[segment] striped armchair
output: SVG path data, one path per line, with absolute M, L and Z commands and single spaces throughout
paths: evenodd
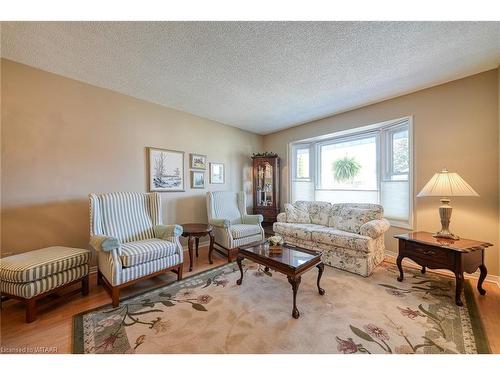
M 160 208 L 160 195 L 156 193 L 117 192 L 104 194 L 89 194 L 90 206 L 90 246 L 96 250 L 98 262 L 98 282 L 104 282 L 110 291 L 114 307 L 119 305 L 120 289 L 130 285 L 140 280 L 155 276 L 161 273 L 171 270 L 177 273 L 178 280 L 182 280 L 183 250 L 179 240 L 183 230 L 180 225 L 162 225 L 162 218 Z
M 216 250 L 220 251 L 220 247 L 226 254 L 230 263 L 238 251 L 238 247 L 264 239 L 264 231 L 261 224 L 263 220 L 263 215 L 248 215 L 246 212 L 246 196 L 244 192 L 207 192 L 207 207 L 208 221 L 214 228 Z

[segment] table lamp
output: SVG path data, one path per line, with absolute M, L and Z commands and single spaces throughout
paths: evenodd
M 440 231 L 434 234 L 434 237 L 457 240 L 460 238 L 449 231 L 449 227 L 452 210 L 449 197 L 458 196 L 479 196 L 479 194 L 466 182 L 456 173 L 451 173 L 445 168 L 440 172 L 435 174 L 431 179 L 423 188 L 417 196 L 418 197 L 436 197 L 434 196 L 441 197 L 441 201 L 442 205 L 439 208 L 440 219 L 442 227 Z

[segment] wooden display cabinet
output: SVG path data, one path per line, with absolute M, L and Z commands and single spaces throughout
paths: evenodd
M 258 154 L 253 156 L 253 206 L 254 214 L 261 214 L 264 218 L 263 226 L 271 226 L 275 222 L 280 209 L 280 158 L 275 154 Z

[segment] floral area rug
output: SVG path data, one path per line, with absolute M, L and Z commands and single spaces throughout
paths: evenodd
M 202 273 L 123 301 L 118 309 L 107 306 L 75 316 L 73 352 L 78 353 L 346 353 L 488 353 L 488 345 L 472 295 L 473 290 L 467 281 L 464 307 L 454 305 L 454 279 L 430 273 L 423 275 L 417 270 L 406 268 L 404 283 L 396 282 L 397 268 L 384 262 L 370 277 L 366 278 L 326 266 L 321 285 L 327 293 L 319 296 L 316 285 L 317 268 L 303 274 L 296 302 L 301 315 L 299 319 L 292 319 L 292 291 L 286 277 L 278 272 L 268 271 L 254 263 L 246 262 L 242 286 L 235 285 L 240 273 L 234 263 Z

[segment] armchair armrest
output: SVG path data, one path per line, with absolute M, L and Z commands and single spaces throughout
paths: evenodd
M 390 228 L 390 224 L 387 219 L 383 218 L 384 219 L 373 220 L 368 222 L 364 224 L 360 227 L 360 234 L 363 235 L 368 236 L 374 239 L 382 235 Z
M 109 252 L 114 250 L 118 250 L 119 249 L 121 244 L 119 240 L 117 238 L 108 236 L 92 236 L 90 239 L 90 246 L 96 250 L 97 251 Z
M 156 225 L 154 228 L 154 233 L 156 238 L 161 239 L 168 239 L 173 237 L 177 237 L 176 238 L 181 236 L 183 232 L 183 227 L 179 225 L 175 224 L 173 225 Z
M 286 213 L 284 212 L 282 212 L 277 215 L 277 221 L 280 222 L 286 222 Z
M 258 225 L 263 222 L 263 215 L 257 214 L 253 215 L 242 215 L 242 223 L 245 224 L 251 224 Z
M 209 224 L 210 224 L 216 227 L 226 228 L 230 227 L 231 224 L 229 220 L 227 219 L 218 219 L 212 218 L 214 219 L 209 219 Z

